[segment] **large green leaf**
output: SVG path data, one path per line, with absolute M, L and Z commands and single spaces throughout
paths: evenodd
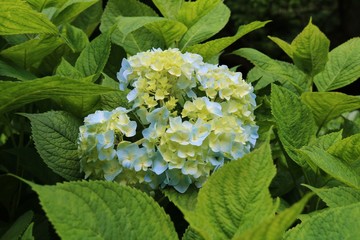
M 78 15 L 86 9 L 98 2 L 100 0 L 68 0 L 70 1 L 66 1 L 64 5 L 55 13 L 52 19 L 53 22 L 58 25 L 60 24 L 72 22 Z
M 32 235 L 34 223 L 32 222 L 27 228 L 23 234 L 20 239 L 23 240 L 34 240 L 33 233 Z
M 330 43 L 329 39 L 314 25 L 312 23 L 310 19 L 309 24 L 305 27 L 301 33 L 293 40 L 291 44 L 292 54 L 292 58 L 296 66 L 303 71 L 309 75 L 314 76 L 323 70 L 328 58 L 328 55 Z
M 208 13 L 197 20 L 195 24 L 191 25 L 180 41 L 179 44 L 181 50 L 185 49 L 189 46 L 199 43 L 211 37 L 220 31 L 227 23 L 230 16 L 230 11 L 226 5 L 220 2 L 214 6 Z
M 269 143 L 263 145 L 251 153 L 238 160 L 230 162 L 214 173 L 199 192 L 196 206 L 194 211 L 185 211 L 185 219 L 191 224 L 189 225 L 206 239 L 229 239 L 237 232 L 242 233 L 258 224 L 275 213 L 276 203 L 275 206 L 268 190 L 271 181 L 275 174 L 275 168 L 272 161 Z
M 334 49 L 329 53 L 329 59 L 325 66 L 324 71 L 315 76 L 314 81 L 319 91 L 329 91 L 340 88 L 349 84 L 357 80 L 360 76 L 360 38 L 353 38 Z
M 32 134 L 35 144 L 35 146 L 39 154 L 46 164 L 56 173 L 68 180 L 73 180 L 81 178 L 80 169 L 80 165 L 77 146 L 77 141 L 79 129 L 81 122 L 68 113 L 66 112 L 51 111 L 46 113 L 36 114 L 22 114 L 31 120 Z
M 164 17 L 171 19 L 175 19 L 183 3 L 183 0 L 152 0 L 152 1 L 159 10 Z
M 316 165 L 325 172 L 334 178 L 348 185 L 356 188 L 360 188 L 360 176 L 350 165 L 338 158 L 330 154 L 324 150 L 318 147 L 314 146 L 307 146 L 298 151 L 308 156 L 312 163 Z
M 126 17 L 118 16 L 118 29 L 122 32 L 123 36 L 123 40 L 125 40 L 129 33 L 133 32 L 138 29 L 145 26 L 147 29 L 163 38 L 167 46 L 169 46 L 180 39 L 184 34 L 187 30 L 186 26 L 180 22 L 160 17 Z
M 279 214 L 267 219 L 263 222 L 255 227 L 249 230 L 242 234 L 236 235 L 233 239 L 250 240 L 273 240 L 282 239 L 285 232 L 293 223 L 297 218 L 302 211 L 309 199 L 313 195 L 307 195 L 292 206 L 280 212 Z
M 40 202 L 47 216 L 53 225 L 56 231 L 62 239 L 124 239 L 178 239 L 176 231 L 169 217 L 164 211 L 151 197 L 140 191 L 117 183 L 101 181 L 84 182 L 69 182 L 52 186 L 42 186 L 30 183 L 31 187 L 39 196 Z
M 26 68 L 33 66 L 38 66 L 44 58 L 50 54 L 65 42 L 62 39 L 56 36 L 43 36 L 45 37 L 35 38 L 25 42 L 8 48 L 0 52 L 0 55 L 15 62 L 20 66 Z
M 240 26 L 237 32 L 234 36 L 221 38 L 209 41 L 202 44 L 198 44 L 191 46 L 187 47 L 184 51 L 186 51 L 196 53 L 201 55 L 204 59 L 204 61 L 208 61 L 209 60 L 213 57 L 217 55 L 226 48 L 245 35 L 257 29 L 261 28 L 266 25 L 269 21 L 265 21 L 263 22 L 259 21 L 255 21 L 255 22 Z
M 49 98 L 68 96 L 89 96 L 98 95 L 111 92 L 116 90 L 95 84 L 79 81 L 57 76 L 54 76 L 21 82 L 8 82 L 0 81 L 0 112 L 3 112 L 15 109 L 26 104 Z
M 91 42 L 81 53 L 75 64 L 75 68 L 77 69 L 86 76 L 95 75 L 93 80 L 96 80 L 100 75 L 105 66 L 110 54 L 110 50 L 111 46 L 109 34 L 103 33 L 97 37 L 93 40 Z
M 307 82 L 307 78 L 306 74 L 305 74 L 292 64 L 285 62 L 274 60 L 262 53 L 254 49 L 248 48 L 243 48 L 232 52 L 235 54 L 243 57 L 247 59 L 256 66 L 248 73 L 247 79 L 251 82 L 259 80 L 259 81 L 255 87 L 255 89 L 260 89 L 268 85 L 273 82 L 278 81 L 284 86 L 298 92 L 303 92 L 306 88 Z
M 356 134 L 334 143 L 328 150 L 329 153 L 341 159 L 351 166 L 351 168 L 357 172 L 360 176 L 360 134 Z
M 333 208 L 328 209 L 316 214 L 311 215 L 307 218 L 303 222 L 292 229 L 288 231 L 284 238 L 286 240 L 313 240 L 324 239 L 328 240 L 349 239 L 357 239 L 360 234 L 360 221 L 356 221 L 360 215 L 360 203 L 356 203 L 348 206 Z
M 6 240 L 15 239 L 19 239 L 25 230 L 27 229 L 31 222 L 34 216 L 34 213 L 31 211 L 27 211 L 17 219 L 7 231 L 1 236 L 0 240 Z
M 300 100 L 295 94 L 284 88 L 272 84 L 271 101 L 272 114 L 275 118 L 278 130 L 280 140 L 289 156 L 298 164 L 303 167 L 307 164 L 302 161 L 296 150 L 308 144 L 311 140 L 315 138 L 316 130 L 316 125 L 310 110 Z
M 318 126 L 322 126 L 328 121 L 334 118 L 339 116 L 343 113 L 352 111 L 360 108 L 360 96 L 352 96 L 341 93 L 335 92 L 306 92 L 301 95 L 302 101 L 306 103 L 311 109 L 313 113 Z
M 50 21 L 45 15 L 38 12 L 32 9 L 26 2 L 20 1 L 2 1 L 0 5 L 0 35 L 26 34 L 35 33 L 40 33 L 57 34 L 58 30 L 56 26 L 52 23 Z
M 309 188 L 315 193 L 330 207 L 339 207 L 349 205 L 355 203 L 359 203 L 360 201 L 360 190 L 358 189 L 353 188 L 349 187 L 342 187 L 344 186 L 329 188 L 316 188 L 311 186 L 305 185 L 305 186 Z

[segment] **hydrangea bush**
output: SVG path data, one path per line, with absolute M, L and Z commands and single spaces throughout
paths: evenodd
M 119 88 L 123 90 L 130 88 L 127 98 L 131 105 L 131 109 L 119 107 L 111 111 L 97 111 L 85 118 L 84 123 L 80 128 L 79 149 L 81 160 L 81 168 L 87 178 L 102 179 L 135 185 L 139 183 L 147 183 L 153 190 L 159 187 L 172 186 L 179 192 L 185 192 L 191 183 L 200 187 L 212 172 L 219 168 L 227 161 L 239 159 L 255 145 L 258 127 L 255 123 L 254 111 L 256 104 L 252 86 L 244 81 L 241 73 L 229 70 L 227 66 L 221 66 L 205 63 L 200 55 L 186 52 L 182 53 L 177 49 L 153 49 L 122 60 L 121 68 L 117 75 L 120 83 Z

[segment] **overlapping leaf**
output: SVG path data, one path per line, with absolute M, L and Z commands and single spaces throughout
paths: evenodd
M 31 187 L 39 196 L 41 204 L 49 219 L 53 225 L 56 231 L 62 239 L 151 239 L 177 239 L 177 235 L 174 227 L 169 218 L 161 207 L 150 197 L 141 191 L 116 183 L 101 181 L 86 182 L 69 182 L 52 186 L 42 186 L 30 183 Z

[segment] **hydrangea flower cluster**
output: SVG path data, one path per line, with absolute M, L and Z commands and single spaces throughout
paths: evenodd
M 133 108 L 127 109 L 120 107 L 112 111 L 98 111 L 86 117 L 84 121 L 84 125 L 80 127 L 79 148 L 81 160 L 81 168 L 87 178 L 103 179 L 131 184 L 145 184 L 154 189 L 159 187 L 172 186 L 179 192 L 185 192 L 191 183 L 200 188 L 210 174 L 221 166 L 227 161 L 239 159 L 254 146 L 258 137 L 254 114 L 256 104 L 252 86 L 243 80 L 241 73 L 230 71 L 227 67 L 205 63 L 200 55 L 189 53 L 182 53 L 177 49 L 154 49 L 146 52 L 142 52 L 123 60 L 121 68 L 117 75 L 121 90 L 131 89 L 127 97 Z

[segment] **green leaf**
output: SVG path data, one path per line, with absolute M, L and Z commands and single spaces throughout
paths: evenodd
M 28 34 L 35 33 L 40 33 L 57 34 L 58 30 L 56 26 L 52 23 L 50 21 L 45 15 L 38 12 L 34 10 L 26 3 L 22 1 L 2 1 L 0 5 L 0 13 L 1 11 L 0 20 L 0 35 Z
M 152 1 L 159 10 L 164 17 L 171 19 L 175 19 L 183 3 L 183 1 L 181 0 L 152 0 Z
M 182 238 L 182 240 L 204 240 L 204 238 L 193 229 L 190 227 L 188 227 L 185 232 Z
M 357 80 L 360 76 L 360 38 L 353 38 L 334 49 L 329 53 L 329 59 L 325 66 L 324 71 L 315 76 L 314 81 L 319 91 L 329 91 L 337 89 L 345 86 Z
M 208 13 L 197 20 L 195 24 L 191 25 L 180 41 L 179 43 L 180 49 L 184 50 L 189 46 L 199 43 L 211 37 L 217 33 L 225 26 L 229 19 L 230 15 L 230 11 L 226 5 L 220 2 L 214 6 Z
M 129 109 L 132 107 L 126 97 L 129 91 L 128 89 L 124 91 L 120 91 L 119 88 L 119 82 L 114 80 L 105 74 L 103 74 L 104 77 L 101 84 L 103 86 L 105 86 L 113 89 L 117 91 L 115 91 L 110 93 L 100 95 L 100 107 L 101 109 L 110 111 L 120 106 Z
M 197 201 L 198 193 L 198 189 L 194 187 L 190 187 L 186 192 L 181 194 L 174 189 L 164 189 L 163 191 L 166 197 L 168 197 L 170 201 L 174 203 L 181 211 L 183 214 L 187 214 L 187 213 L 195 210 L 195 208 Z
M 30 224 L 34 216 L 34 213 L 31 211 L 27 211 L 17 219 L 7 231 L 1 236 L 0 240 L 19 239 L 19 238 L 28 227 Z
M 213 40 L 207 42 L 202 44 L 198 44 L 191 46 L 187 47 L 184 51 L 200 54 L 204 59 L 204 61 L 208 61 L 213 57 L 217 55 L 226 48 L 245 35 L 257 29 L 261 28 L 266 25 L 269 21 L 259 22 L 261 21 L 254 21 L 254 22 L 244 25 L 240 26 L 237 32 L 234 36 L 221 38 Z
M 268 38 L 278 45 L 292 60 L 293 56 L 293 49 L 291 45 L 291 44 L 288 43 L 281 39 L 276 37 L 268 36 Z
M 301 95 L 301 100 L 309 106 L 313 113 L 318 126 L 322 126 L 330 120 L 339 116 L 343 113 L 352 111 L 360 108 L 360 96 L 352 96 L 341 93 L 335 92 L 306 92 Z
M 350 165 L 338 158 L 330 154 L 324 150 L 318 147 L 314 146 L 307 146 L 298 151 L 308 156 L 311 161 L 325 172 L 334 178 L 348 185 L 356 188 L 360 188 L 360 175 L 355 172 L 353 168 L 350 167 Z
M 56 75 L 64 77 L 68 77 L 72 79 L 80 79 L 84 78 L 84 74 L 78 70 L 63 58 L 62 59 L 59 65 L 56 70 Z
M 9 61 L 10 60 L 5 61 L 1 59 L 0 60 L 0 76 L 4 76 L 13 78 L 24 81 L 25 80 L 29 80 L 37 78 L 31 73 L 17 66 Z
M 194 211 L 185 212 L 185 219 L 189 222 L 191 227 L 206 239 L 229 239 L 237 232 L 244 232 L 256 225 L 275 213 L 275 206 L 269 192 L 268 188 L 272 179 L 275 175 L 275 168 L 272 161 L 270 148 L 269 144 L 263 144 L 262 146 L 238 160 L 230 162 L 214 173 L 199 192 L 196 206 Z
M 308 194 L 299 201 L 292 206 L 280 212 L 279 214 L 267 219 L 260 224 L 242 234 L 236 235 L 233 239 L 252 240 L 254 239 L 259 240 L 272 240 L 281 239 L 285 232 L 293 223 L 297 218 L 304 208 L 308 200 L 313 196 L 310 194 Z
M 33 233 L 32 235 L 34 223 L 31 223 L 27 228 L 23 234 L 20 239 L 23 240 L 34 240 Z
M 81 29 L 89 36 L 96 30 L 100 22 L 101 17 L 103 13 L 102 1 L 97 1 L 96 3 L 85 10 L 78 15 L 75 20 L 72 21 L 72 25 L 73 25 Z
M 0 81 L 0 112 L 10 111 L 26 104 L 49 98 L 68 96 L 92 96 L 107 93 L 114 91 L 113 89 L 90 83 L 86 83 L 81 81 L 68 79 L 68 78 L 56 76 L 41 78 L 24 82 L 4 82 Z
M 111 29 L 117 22 L 117 17 L 122 16 L 128 17 L 133 16 L 158 16 L 155 11 L 148 6 L 136 0 L 109 0 L 104 11 L 101 22 L 100 28 L 101 32 L 105 32 Z M 138 52 L 145 51 L 154 47 L 165 47 L 163 44 L 164 41 L 157 36 L 153 34 L 147 29 L 141 28 L 132 33 L 123 41 L 123 37 L 121 32 L 117 29 L 112 33 L 111 38 L 112 42 L 124 48 L 128 54 L 132 55 Z
M 32 66 L 38 66 L 44 58 L 50 54 L 60 46 L 64 43 L 62 39 L 56 36 L 43 36 L 45 37 L 35 38 L 25 42 L 8 48 L 0 52 L 0 55 L 11 60 L 21 67 L 28 68 Z
M 117 183 L 101 181 L 94 181 L 88 182 L 84 181 L 82 182 L 68 182 L 54 186 L 42 186 L 30 183 L 31 187 L 39 196 L 40 202 L 47 216 L 53 225 L 59 236 L 63 239 L 171 239 L 178 239 L 176 231 L 169 217 L 164 211 L 151 197 L 140 191 Z
M 360 234 L 360 222 L 356 220 L 360 214 L 360 204 L 356 203 L 348 206 L 333 208 L 328 209 L 318 213 L 311 216 L 295 227 L 286 233 L 284 240 L 312 240 L 325 239 L 329 240 L 348 239 L 357 239 Z
M 309 75 L 314 76 L 323 70 L 326 63 L 328 59 L 328 55 L 330 43 L 329 39 L 314 25 L 312 23 L 310 19 L 309 24 L 305 27 L 301 33 L 293 40 L 291 44 L 292 52 L 292 58 L 296 66 L 303 71 Z
M 77 146 L 77 141 L 79 129 L 81 122 L 68 113 L 67 112 L 51 111 L 46 113 L 36 114 L 21 114 L 30 119 L 35 146 L 39 154 L 46 164 L 56 173 L 68 180 L 73 180 L 78 179 L 82 176 L 80 173 L 80 165 Z
M 75 64 L 75 68 L 77 69 L 86 76 L 90 76 L 95 74 L 93 80 L 96 80 L 100 75 L 105 66 L 110 54 L 110 50 L 111 46 L 109 34 L 105 33 L 100 35 L 93 40 L 91 42 L 81 53 Z
M 271 105 L 272 113 L 276 121 L 280 140 L 289 156 L 298 164 L 303 167 L 307 164 L 303 161 L 302 161 L 296 150 L 308 144 L 315 137 L 316 131 L 316 125 L 310 110 L 300 100 L 295 94 L 284 88 L 272 84 L 271 101 Z
M 328 150 L 329 153 L 341 159 L 351 166 L 351 168 L 357 172 L 360 176 L 360 134 L 356 134 L 334 143 Z
M 277 81 L 281 83 L 284 87 L 292 89 L 293 91 L 302 92 L 306 89 L 307 82 L 307 78 L 306 74 L 305 74 L 292 64 L 286 62 L 278 61 L 272 59 L 266 55 L 254 49 L 248 48 L 243 48 L 232 52 L 235 54 L 245 58 L 256 66 L 249 72 L 247 78 L 251 82 L 261 79 L 255 87 L 256 90 L 260 89 L 268 85 L 273 82 Z
M 52 19 L 53 22 L 58 25 L 65 23 L 70 23 L 82 12 L 99 1 L 100 0 L 68 0 L 70 1 L 66 1 L 64 5 L 55 13 Z
M 184 34 L 187 30 L 186 26 L 180 22 L 173 20 L 166 19 L 161 17 L 126 17 L 118 16 L 118 28 L 123 35 L 123 42 L 129 34 L 140 28 L 145 26 L 147 29 L 163 38 L 167 46 L 169 46 L 176 41 L 180 40 L 180 39 Z
M 70 47 L 73 52 L 81 52 L 89 43 L 88 37 L 87 37 L 86 33 L 82 30 L 69 24 L 65 24 L 63 28 L 61 34 L 64 39 L 66 44 Z
M 305 185 L 307 187 L 315 193 L 331 208 L 336 207 L 340 207 L 360 202 L 360 190 L 358 189 L 353 188 L 349 187 L 342 187 L 344 186 L 329 188 L 316 188 L 311 186 Z

